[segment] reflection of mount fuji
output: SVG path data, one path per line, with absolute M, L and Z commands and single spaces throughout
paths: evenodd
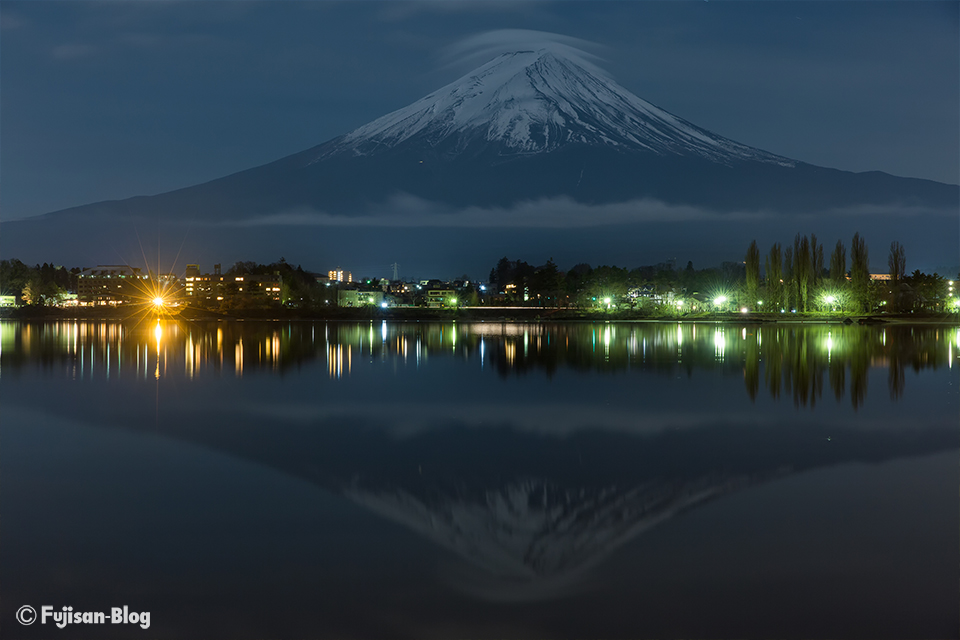
M 399 487 L 363 488 L 360 482 L 344 490 L 349 498 L 381 515 L 404 525 L 487 570 L 504 582 L 499 586 L 500 596 L 519 594 L 502 592 L 510 586 L 535 596 L 559 587 L 605 558 L 620 546 L 685 509 L 744 485 L 748 479 L 716 477 L 687 482 L 651 482 L 637 486 L 619 486 L 615 484 L 599 489 L 579 489 L 546 479 L 517 479 L 503 486 L 475 492 L 471 498 L 460 493 L 420 495 Z
M 790 473 L 853 462 L 875 462 L 957 447 L 956 429 L 934 426 L 921 429 L 832 430 L 817 425 L 742 427 L 718 424 L 642 437 L 588 429 L 564 438 L 521 432 L 511 427 L 467 428 L 457 424 L 437 425 L 413 437 L 396 439 L 379 426 L 336 419 L 302 426 L 236 425 L 236 418 L 209 417 L 207 429 L 183 421 L 174 436 L 261 463 L 335 491 L 378 514 L 411 529 L 484 569 L 495 582 L 494 591 L 499 598 L 545 597 L 573 584 L 583 573 L 638 536 L 683 511 L 734 490 Z

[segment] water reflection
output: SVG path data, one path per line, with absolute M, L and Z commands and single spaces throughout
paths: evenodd
M 951 367 L 960 350 L 957 327 L 709 324 L 289 323 L 253 322 L 127 324 L 103 322 L 4 322 L 0 324 L 0 376 L 15 392 L 3 400 L 8 410 L 19 404 L 88 428 L 164 438 L 190 452 L 253 462 L 242 468 L 279 470 L 398 523 L 480 567 L 493 586 L 482 596 L 513 600 L 571 596 L 612 554 L 673 517 L 742 488 L 807 471 L 957 449 L 955 416 L 929 409 L 920 384 L 908 382 L 908 372 Z M 825 391 L 855 408 L 865 404 L 868 374 L 886 376 L 891 404 L 880 393 L 852 420 L 849 406 L 821 408 Z M 839 544 L 835 553 L 824 555 L 819 575 L 858 574 L 848 563 L 849 548 Z M 206 509 L 188 495 L 151 515 L 178 523 L 182 513 Z M 266 518 L 242 501 L 232 516 L 252 531 Z M 288 544 L 287 536 L 251 538 L 243 550 L 255 558 L 261 548 Z M 846 527 L 826 514 L 810 530 Z M 120 464 L 110 482 L 123 485 L 128 473 Z M 64 398 L 62 402 L 41 404 L 31 393 Z M 363 526 L 356 539 L 384 540 Z M 326 553 L 311 541 L 302 556 Z M 177 476 L 173 466 L 159 469 L 156 477 Z M 863 500 L 876 502 L 876 487 L 867 487 Z M 202 548 L 184 557 L 205 557 L 211 549 Z M 710 530 L 694 544 L 709 544 Z M 110 384 L 72 384 L 93 379 Z M 811 410 L 794 411 L 790 402 Z M 113 462 L 125 458 L 111 450 Z
M 763 387 L 771 398 L 790 397 L 796 406 L 815 406 L 823 396 L 825 381 L 837 401 L 849 396 L 852 407 L 861 407 L 867 395 L 867 371 L 886 368 L 889 396 L 899 399 L 906 383 L 905 371 L 951 366 L 960 355 L 960 331 L 956 327 L 895 325 L 883 327 L 831 325 L 591 324 L 412 323 L 286 323 L 250 322 L 126 324 L 118 322 L 28 322 L 0 321 L 0 375 L 9 375 L 24 366 L 37 366 L 45 372 L 66 371 L 71 378 L 118 377 L 158 378 L 173 375 L 190 378 L 234 372 L 238 377 L 251 372 L 283 372 L 312 361 L 324 362 L 330 378 L 350 377 L 355 362 L 367 360 L 391 361 L 420 367 L 434 357 L 457 359 L 489 367 L 502 377 L 520 376 L 539 370 L 551 376 L 560 369 L 613 372 L 639 369 L 669 375 L 716 369 L 727 374 L 741 370 L 747 395 L 755 400 Z

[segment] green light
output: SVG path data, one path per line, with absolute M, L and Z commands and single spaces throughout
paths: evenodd
M 721 305 L 727 301 L 727 300 L 726 296 L 721 295 L 714 299 L 714 301 L 713 301 L 715 305 Z

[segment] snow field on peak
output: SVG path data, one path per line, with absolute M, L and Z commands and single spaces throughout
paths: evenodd
M 370 122 L 341 138 L 331 153 L 348 151 L 361 156 L 414 139 L 433 146 L 454 138 L 454 148 L 462 148 L 463 141 L 479 138 L 505 147 L 516 154 L 550 151 L 571 142 L 649 151 L 659 154 L 693 155 L 719 162 L 750 160 L 793 166 L 793 161 L 715 135 L 667 112 L 634 95 L 605 75 L 589 71 L 572 59 L 561 57 L 550 51 L 540 50 L 504 54 L 448 85 L 403 108 Z

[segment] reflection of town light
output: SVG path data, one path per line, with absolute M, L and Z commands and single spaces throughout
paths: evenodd
M 831 359 L 832 349 L 833 347 L 832 332 L 828 332 L 827 344 L 828 356 L 828 364 Z

